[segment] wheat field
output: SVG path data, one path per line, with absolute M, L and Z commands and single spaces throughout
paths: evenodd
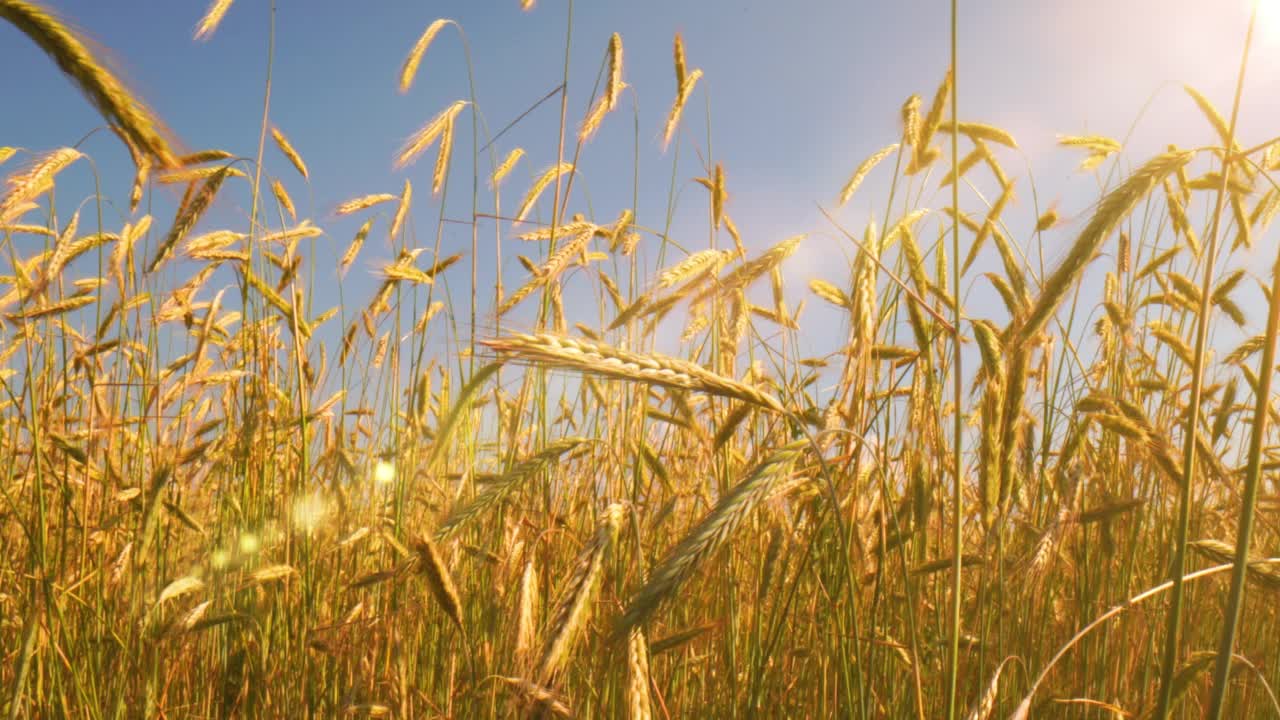
M 1121 140 L 1059 128 L 1058 149 L 1096 179 L 1097 197 L 1072 220 L 1038 206 L 1031 223 L 1005 218 L 1008 206 L 1041 193 L 1017 164 L 1018 141 L 1002 127 L 957 115 L 966 87 L 956 52 L 958 7 L 951 3 L 951 68 L 937 68 L 937 86 L 904 91 L 898 130 L 819 201 L 830 232 L 761 238 L 732 218 L 733 167 L 710 161 L 687 183 L 705 217 L 705 241 L 672 237 L 668 208 L 593 207 L 579 165 L 610 124 L 629 125 L 624 34 L 564 41 L 565 79 L 545 100 L 561 109 L 553 163 L 539 168 L 489 124 L 475 95 L 441 102 L 387 163 L 404 176 L 307 218 L 308 161 L 264 107 L 260 132 L 238 148 L 191 151 L 70 22 L 29 0 L 0 0 L 0 15 L 63 73 L 133 160 L 133 175 L 99 177 L 88 144 L 26 149 L 22 137 L 1 137 L 0 274 L 0 710 L 6 718 L 580 717 L 589 718 L 1259 718 L 1280 716 L 1280 438 L 1272 387 L 1280 322 L 1280 258 L 1269 226 L 1280 209 L 1280 139 L 1238 137 L 1238 110 L 1254 25 L 1244 34 L 1236 95 L 1226 114 L 1197 89 L 1185 87 L 1186 111 L 1212 130 L 1215 143 L 1136 158 Z M 669 108 L 649 152 L 698 158 L 703 72 L 677 33 Z M 439 18 L 386 74 L 406 94 L 425 73 L 471 65 L 432 44 L 463 27 Z M 433 207 L 448 192 L 470 196 L 470 252 L 442 253 L 440 228 L 411 230 L 411 209 Z M 839 242 L 845 283 L 814 278 L 797 288 L 786 264 L 804 245 Z M 215 40 L 221 20 L 250 4 L 215 0 L 196 21 L 193 42 Z M 839 208 L 874 191 L 880 220 L 847 228 Z M 377 246 L 391 249 L 367 295 L 346 287 Z M 516 255 L 515 281 L 482 286 L 476 271 Z M 837 333 L 834 353 L 803 357 L 805 332 Z M 568 86 L 569 65 L 598 63 L 595 89 Z M 353 238 L 324 229 L 342 217 L 362 223 Z M 242 223 L 225 223 L 228 194 L 248 212 Z M 92 176 L 93 195 L 58 191 Z M 997 303 L 965 303 L 975 286 Z

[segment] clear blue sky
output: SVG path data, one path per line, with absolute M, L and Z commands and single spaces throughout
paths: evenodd
M 569 108 L 574 128 L 582 116 L 611 31 L 624 37 L 626 110 L 612 115 L 585 152 L 575 211 L 589 199 L 597 220 L 605 223 L 631 204 L 633 141 L 632 99 L 639 105 L 640 222 L 661 227 L 672 159 L 659 148 L 661 124 L 674 95 L 671 36 L 683 32 L 690 64 L 706 74 L 684 118 L 679 189 L 682 195 L 672 237 L 697 249 L 706 245 L 705 192 L 687 180 L 702 173 L 695 150 L 706 151 L 708 99 L 714 156 L 726 166 L 732 213 L 749 246 L 760 249 L 797 232 L 816 232 L 788 269 L 797 296 L 808 276 L 843 281 L 850 247 L 832 236 L 814 203 L 829 204 L 854 166 L 898 135 L 898 107 L 914 91 L 929 100 L 948 63 L 948 1 L 863 2 L 742 0 L 723 2 L 581 0 L 575 7 Z M 521 13 L 515 0 L 341 3 L 324 0 L 279 0 L 271 119 L 288 134 L 311 168 L 309 190 L 269 144 L 267 170 L 285 181 L 301 212 L 329 231 L 326 252 L 345 247 L 361 220 L 331 216 L 338 202 L 371 192 L 398 192 L 406 175 L 415 182 L 414 242 L 430 248 L 440 204 L 428 195 L 433 151 L 405 172 L 391 169 L 396 147 L 436 112 L 468 94 L 461 44 L 449 30 L 429 50 L 410 95 L 396 93 L 397 69 L 422 29 L 439 16 L 457 20 L 470 38 L 481 110 L 493 132 L 561 82 L 566 0 L 540 0 L 532 13 Z M 1247 0 L 1153 0 L 1046 2 L 961 0 L 959 93 L 961 119 L 991 122 L 1013 131 L 1024 151 L 1003 155 L 1010 172 L 1034 171 L 1041 207 L 1055 201 L 1068 222 L 1057 230 L 1063 247 L 1086 219 L 1078 216 L 1096 196 L 1096 179 L 1072 172 L 1081 156 L 1052 148 L 1055 133 L 1124 136 L 1149 97 L 1155 94 L 1126 160 L 1137 164 L 1172 141 L 1185 147 L 1210 142 L 1213 135 L 1179 86 L 1192 83 L 1227 114 L 1249 7 Z M 266 60 L 268 2 L 237 0 L 210 42 L 192 42 L 192 29 L 205 10 L 205 2 L 111 2 L 58 0 L 49 5 L 110 51 L 115 65 L 189 149 L 222 148 L 251 158 L 256 151 Z M 43 150 L 73 143 L 101 120 L 35 46 L 7 25 L 0 27 L 0 144 Z M 1246 145 L 1262 141 L 1280 106 L 1280 43 L 1268 25 L 1252 58 L 1241 129 Z M 558 104 L 547 103 L 497 144 L 500 154 L 519 144 L 530 153 L 504 187 L 504 207 L 513 208 L 534 174 L 554 160 Z M 85 146 L 103 171 L 109 193 L 124 202 L 132 171 L 117 140 L 102 135 Z M 469 215 L 469 136 L 459 136 L 447 216 Z M 376 263 L 392 258 L 386 240 L 369 243 L 351 275 L 358 305 L 366 301 Z M 840 216 L 856 227 L 884 205 L 882 186 L 873 179 Z M 221 201 L 210 221 L 242 229 L 246 211 L 234 198 Z M 524 278 L 513 252 L 533 250 L 508 240 L 503 253 L 508 285 Z M 455 225 L 446 229 L 444 253 L 469 250 L 469 230 Z M 1032 192 L 1023 176 L 1014 213 L 1032 217 Z M 481 268 L 492 268 L 493 230 L 482 230 Z M 938 208 L 948 201 L 939 193 L 922 204 Z M 162 228 L 172 218 L 167 209 L 155 218 Z

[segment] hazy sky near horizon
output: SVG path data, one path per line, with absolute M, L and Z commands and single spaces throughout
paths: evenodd
M 622 33 L 628 96 L 585 150 L 572 209 L 606 223 L 631 204 L 636 175 L 639 220 L 652 227 L 664 223 L 673 157 L 679 157 L 672 239 L 697 250 L 707 243 L 706 193 L 690 180 L 704 173 L 703 158 L 724 163 L 731 199 L 728 207 L 750 248 L 760 249 L 799 232 L 814 233 L 788 267 L 792 293 L 804 293 L 802 279 L 845 280 L 852 246 L 836 237 L 816 206 L 830 206 L 847 176 L 867 155 L 897 139 L 901 103 L 913 92 L 930 99 L 948 64 L 949 2 L 941 0 L 882 2 L 720 2 L 580 0 L 573 7 L 568 123 L 575 129 L 584 114 L 611 32 Z M 438 16 L 457 20 L 469 40 L 477 97 L 490 135 L 561 83 L 567 0 L 540 0 L 533 12 L 521 13 L 517 0 L 341 3 L 324 0 L 277 0 L 270 120 L 287 133 L 310 167 L 312 180 L 305 185 L 267 141 L 267 171 L 286 182 L 302 215 L 327 229 L 330 254 L 345 247 L 363 218 L 334 218 L 332 209 L 346 199 L 374 192 L 398 193 L 406 176 L 416 185 L 411 245 L 434 246 L 440 199 L 428 195 L 434 150 L 404 171 L 392 169 L 392 157 L 407 137 L 449 103 L 468 96 L 467 65 L 457 33 L 446 30 L 429 49 L 410 94 L 396 93 L 398 69 L 421 31 Z M 1097 195 L 1097 178 L 1073 171 L 1081 155 L 1054 147 L 1054 135 L 1095 133 L 1123 138 L 1142 113 L 1124 162 L 1137 165 L 1170 142 L 1185 147 L 1212 143 L 1213 133 L 1180 86 L 1190 83 L 1228 114 L 1250 7 L 1249 0 L 1158 0 L 1045 2 L 960 0 L 958 89 L 961 118 L 1000 125 L 1016 135 L 1021 151 L 1001 151 L 1005 167 L 1021 176 L 1034 171 L 1035 189 L 1022 176 L 1014 216 L 1030 217 L 1054 202 L 1067 221 L 1057 230 L 1064 248 Z M 264 0 L 237 0 L 209 42 L 190 38 L 206 2 L 113 2 L 58 0 L 47 4 L 108 51 L 114 64 L 188 149 L 222 148 L 250 158 L 256 153 L 262 111 L 270 4 Z M 41 151 L 70 144 L 101 123 L 99 117 L 37 48 L 10 26 L 0 24 L 0 143 Z M 1280 28 L 1270 19 L 1258 32 L 1243 99 L 1239 134 L 1248 146 L 1280 133 Z M 529 153 L 504 186 L 504 208 L 512 209 L 535 173 L 554 162 L 559 104 L 543 104 L 494 145 L 499 157 L 518 144 Z M 676 31 L 684 35 L 689 65 L 706 73 L 684 116 L 679 150 L 661 151 L 661 126 L 675 92 L 670 48 Z M 123 203 L 133 172 L 115 138 L 101 133 L 87 143 L 109 193 Z M 457 142 L 445 217 L 470 217 L 470 138 L 464 127 Z M 855 229 L 884 210 L 883 178 L 873 178 L 838 216 Z M 393 256 L 387 240 L 369 243 L 352 273 L 356 297 L 367 298 L 374 267 Z M 514 252 L 537 253 L 504 238 L 503 271 L 508 288 L 525 278 Z M 471 251 L 469 228 L 445 225 L 442 254 Z M 230 195 L 211 217 L 242 228 L 248 204 Z M 494 229 L 481 228 L 481 285 L 492 282 Z M 950 200 L 933 181 L 920 204 L 939 208 Z

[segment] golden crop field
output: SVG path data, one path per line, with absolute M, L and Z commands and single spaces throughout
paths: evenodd
M 1186 113 L 1212 132 L 1213 143 L 1135 157 L 1125 140 L 1058 128 L 1057 150 L 1096 180 L 1096 197 L 1073 219 L 1036 199 L 1054 197 L 1020 166 L 1018 139 L 965 104 L 965 65 L 955 52 L 962 5 L 938 3 L 950 29 L 950 67 L 937 67 L 935 87 L 903 89 L 897 130 L 818 202 L 830 231 L 745 242 L 733 217 L 734 168 L 714 159 L 698 125 L 709 111 L 697 50 L 676 34 L 662 128 L 629 130 L 638 153 L 671 163 L 666 208 L 592 204 L 582 159 L 632 125 L 623 35 L 571 39 L 573 2 L 560 35 L 530 37 L 528 52 L 563 56 L 565 80 L 543 100 L 560 118 L 538 168 L 484 109 L 475 93 L 438 104 L 387 163 L 404 177 L 309 214 L 316 147 L 302 153 L 273 117 L 270 65 L 259 130 L 239 147 L 190 150 L 73 22 L 30 0 L 0 0 L 0 16 L 100 114 L 101 132 L 57 147 L 26 148 L 2 118 L 40 107 L 0 90 L 0 508 L 0 710 L 6 718 L 934 718 L 1265 718 L 1280 715 L 1280 446 L 1273 386 L 1280 305 L 1274 218 L 1280 209 L 1280 140 L 1237 133 L 1254 23 L 1242 31 L 1235 98 L 1225 109 L 1188 85 Z M 386 78 L 407 93 L 428 74 L 471 70 L 461 24 L 431 19 Z M 826 244 L 844 283 L 784 272 L 799 249 Z M 193 41 L 214 41 L 224 18 L 264 4 L 215 0 L 196 24 Z M 671 232 L 677 182 L 705 219 L 698 238 Z M 471 199 L 469 217 L 412 224 L 449 193 Z M 90 147 L 127 147 L 131 173 L 102 173 Z M 870 192 L 880 219 L 850 228 L 837 211 Z M 371 293 L 348 287 L 353 273 L 367 273 L 378 245 L 394 258 L 376 265 Z M 834 353 L 805 357 L 805 333 L 831 335 Z M 470 235 L 468 252 L 443 252 L 444 225 Z M 569 84 L 570 67 L 599 65 L 595 88 Z M 515 258 L 521 267 L 490 285 L 480 275 Z M 334 238 L 325 225 L 355 220 L 359 231 Z M 270 39 L 305 31 L 271 21 Z M 677 177 L 679 152 L 702 172 Z M 1031 221 L 1005 214 L 1019 196 Z M 976 286 L 994 303 L 966 302 Z

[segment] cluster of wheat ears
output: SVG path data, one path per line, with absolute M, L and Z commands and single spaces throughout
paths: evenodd
M 1280 206 L 1280 143 L 1245 146 L 1235 137 L 1239 90 L 1228 119 L 1193 88 L 1186 91 L 1220 142 L 1135 162 L 1108 136 L 1061 136 L 1098 181 L 1099 200 L 1071 221 L 1040 210 L 1029 228 L 1003 221 L 1022 178 L 1004 169 L 1019 145 L 998 126 L 960 120 L 953 3 L 951 69 L 928 101 L 914 94 L 901 106 L 901 136 L 854 168 L 830 209 L 849 202 L 872 173 L 885 191 L 883 221 L 854 234 L 827 215 L 850 260 L 845 284 L 814 279 L 806 289 L 847 321 L 838 353 L 799 357 L 802 306 L 787 308 L 783 264 L 808 239 L 791 236 L 753 255 L 730 215 L 725 167 L 700 152 L 709 248 L 697 251 L 670 235 L 670 204 L 650 227 L 627 208 L 594 221 L 573 192 L 579 159 L 624 100 L 622 36 L 607 38 L 596 91 L 569 92 L 567 38 L 556 162 L 534 172 L 514 213 L 499 192 L 526 153 L 489 136 L 475 96 L 449 103 L 406 142 L 394 162 L 404 168 L 435 147 L 428 207 L 448 192 L 460 120 L 472 157 L 471 253 L 441 254 L 443 218 L 422 248 L 412 229 L 413 186 L 354 198 L 321 216 L 365 218 L 349 245 L 300 215 L 292 195 L 310 179 L 305 158 L 270 120 L 269 91 L 256 157 L 215 150 L 183 154 L 151 110 L 55 15 L 27 0 L 0 0 L 0 15 L 48 55 L 97 109 L 137 166 L 127 203 L 57 195 L 58 179 L 94 171 L 81 146 L 0 153 L 0 472 L 0 708 L 6 717 L 832 717 L 1275 717 L 1280 660 L 1278 443 L 1272 399 L 1280 279 L 1247 270 Z M 660 137 L 677 173 L 682 117 L 702 77 L 675 36 L 675 96 Z M 372 237 L 392 250 L 370 302 L 352 305 L 340 282 Z M 477 288 L 477 265 L 497 263 L 514 235 L 535 249 L 516 290 Z M 408 92 L 434 39 L 457 23 L 431 22 L 400 68 L 399 88 Z M 250 200 L 242 230 L 206 227 L 226 192 Z M 440 278 L 470 255 L 470 324 Z M 974 318 L 962 302 L 971 289 L 992 290 L 1004 312 Z M 565 308 L 565 290 L 594 299 L 599 324 L 578 323 Z M 232 2 L 215 0 L 195 36 L 209 41 Z M 682 321 L 678 353 L 655 353 L 662 329 Z M 152 217 L 168 185 L 179 199 L 172 217 Z M 329 258 L 337 259 L 337 299 L 314 290 L 334 281 Z M 569 100 L 587 100 L 575 126 Z

